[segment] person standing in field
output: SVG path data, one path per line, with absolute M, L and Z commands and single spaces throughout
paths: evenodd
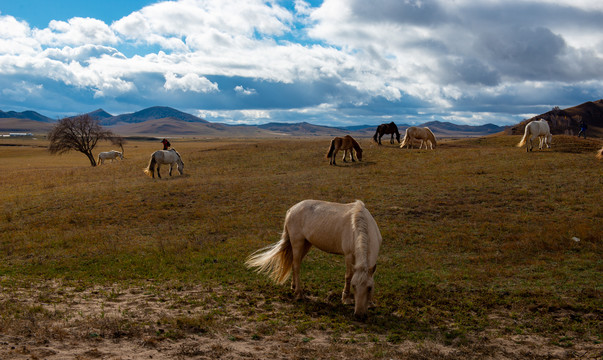
M 587 127 L 587 125 L 585 121 L 583 120 L 582 119 L 579 125 L 580 126 L 580 130 L 578 134 L 578 136 L 579 138 L 582 134 L 586 140 L 586 134 L 585 134 Z
M 168 149 L 171 145 L 169 141 L 168 140 L 164 138 L 161 142 L 163 145 L 163 150 L 168 150 Z

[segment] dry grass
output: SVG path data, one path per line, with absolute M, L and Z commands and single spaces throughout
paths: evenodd
M 602 142 L 557 136 L 552 150 L 529 152 L 515 148 L 519 135 L 443 142 L 435 151 L 401 149 L 387 145 L 379 147 L 365 138 L 360 142 L 365 150 L 365 162 L 330 167 L 325 157 L 328 139 L 172 141 L 185 160 L 185 175 L 153 181 L 142 173 L 152 151 L 160 147 L 159 142 L 131 141 L 125 146 L 126 161 L 91 168 L 82 154 L 49 156 L 43 140 L 19 140 L 18 146 L 3 146 L 16 140 L 1 140 L 0 249 L 0 338 L 0 353 L 26 357 L 17 342 L 30 344 L 33 338 L 60 344 L 73 341 L 98 347 L 83 358 L 109 355 L 101 343 L 137 344 L 159 356 L 223 358 L 270 357 L 279 349 L 289 358 L 548 358 L 595 357 L 601 354 L 602 265 L 603 165 L 594 157 Z M 366 324 L 354 322 L 352 308 L 340 304 L 344 264 L 341 258 L 312 250 L 304 264 L 302 278 L 310 300 L 294 303 L 288 287 L 278 286 L 244 268 L 243 261 L 251 252 L 278 239 L 286 209 L 306 198 L 345 202 L 362 199 L 379 224 L 384 239 L 376 279 L 376 303 Z M 46 359 L 63 354 L 56 348 Z

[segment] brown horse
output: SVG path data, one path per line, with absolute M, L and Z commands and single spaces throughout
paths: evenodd
M 388 124 L 382 124 L 378 126 L 375 133 L 373 137 L 374 141 L 381 145 L 381 137 L 385 134 L 391 134 L 390 144 L 394 144 L 394 133 L 396 136 L 397 142 L 400 143 L 400 134 L 396 125 L 394 122 L 392 122 Z
M 355 150 L 357 157 L 359 161 L 362 161 L 362 150 L 358 143 L 349 135 L 342 137 L 336 137 L 331 140 L 330 147 L 328 153 L 326 157 L 330 159 L 330 165 L 336 165 L 335 159 L 336 155 L 339 150 L 344 150 L 343 162 L 346 162 L 346 157 L 349 149 L 350 153 L 351 161 L 355 162 L 354 155 Z

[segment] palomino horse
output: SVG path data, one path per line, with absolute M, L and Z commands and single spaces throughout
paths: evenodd
M 413 145 L 412 144 L 414 140 L 420 140 L 421 142 L 420 149 L 425 141 L 426 150 L 428 142 L 432 150 L 437 144 L 436 137 L 430 129 L 426 127 L 416 127 L 412 126 L 408 128 L 407 127 L 404 138 L 400 146 L 401 149 L 406 146 L 410 149 Z
M 367 309 L 372 297 L 377 258 L 382 239 L 378 226 L 362 201 L 346 204 L 335 203 L 316 200 L 304 200 L 291 207 L 286 214 L 283 231 L 280 241 L 254 252 L 246 261 L 247 267 L 257 267 L 258 272 L 268 274 L 276 283 L 283 284 L 293 271 L 292 286 L 296 299 L 303 297 L 300 275 L 301 262 L 312 246 L 329 253 L 344 255 L 346 264 L 345 283 L 341 300 L 345 304 L 355 303 L 354 314 L 362 318 L 366 317 Z M 353 295 L 349 292 L 351 287 Z
M 330 159 L 330 165 L 336 165 L 335 157 L 337 153 L 340 149 L 344 151 L 343 162 L 346 162 L 346 158 L 349 149 L 351 161 L 355 162 L 354 155 L 355 150 L 357 157 L 359 161 L 362 161 L 362 150 L 358 143 L 349 135 L 347 135 L 343 137 L 336 137 L 332 139 L 328 153 L 326 157 Z
M 100 152 L 98 156 L 98 159 L 97 164 L 99 165 L 104 164 L 104 161 L 110 159 L 112 163 L 117 157 L 118 157 L 123 160 L 123 155 L 120 151 L 110 150 L 112 151 L 104 152 Z
M 375 133 L 373 137 L 374 141 L 381 145 L 381 137 L 385 134 L 391 134 L 390 144 L 394 144 L 394 133 L 396 136 L 397 142 L 400 143 L 400 134 L 396 125 L 394 122 L 392 122 L 388 124 L 382 124 L 378 126 Z
M 151 157 L 148 167 L 144 169 L 144 173 L 153 178 L 154 178 L 154 170 L 157 165 L 157 174 L 159 178 L 161 178 L 160 171 L 160 165 L 165 164 L 169 164 L 169 175 L 172 176 L 172 169 L 175 163 L 177 166 L 178 170 L 181 176 L 183 173 L 184 164 L 179 153 L 174 149 L 168 150 L 159 150 L 154 152 Z
M 541 120 L 532 121 L 526 125 L 523 138 L 517 145 L 517 147 L 522 147 L 527 141 L 526 151 L 532 151 L 533 147 L 533 141 L 537 136 L 539 139 L 539 149 L 542 150 L 544 143 L 549 149 L 552 140 L 552 136 L 548 122 L 543 119 L 539 119 Z

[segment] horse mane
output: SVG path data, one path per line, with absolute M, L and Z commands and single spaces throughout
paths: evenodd
M 369 278 L 368 271 L 369 264 L 368 263 L 368 245 L 369 241 L 368 228 L 368 223 L 364 215 L 365 204 L 360 200 L 356 200 L 353 210 L 352 217 L 352 227 L 354 236 L 355 256 L 355 271 L 353 277 L 352 282 L 356 284 L 361 284 L 366 282 Z
M 425 127 L 423 128 L 427 131 L 428 135 L 431 138 L 428 140 L 432 141 L 433 145 L 434 146 L 438 145 L 437 144 L 436 138 L 432 131 L 427 127 Z
M 357 153 L 362 153 L 362 149 L 357 141 L 351 137 L 350 137 L 353 146 Z

